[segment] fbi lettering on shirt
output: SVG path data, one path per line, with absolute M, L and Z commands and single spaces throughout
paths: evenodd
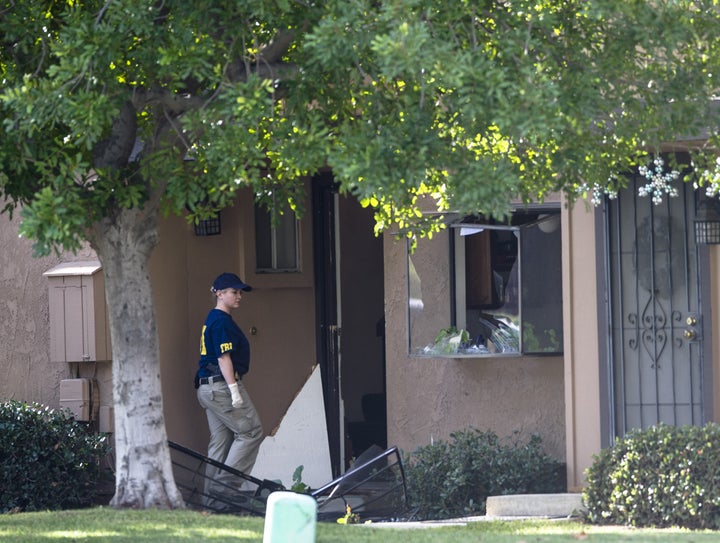
M 232 344 L 231 342 L 229 343 L 224 343 L 220 344 L 220 350 L 221 354 L 225 353 L 229 351 L 232 351 Z
M 202 328 L 200 343 L 201 347 L 200 348 L 200 354 L 204 356 L 205 354 L 206 356 L 207 352 L 205 342 L 205 332 L 207 328 L 206 324 Z

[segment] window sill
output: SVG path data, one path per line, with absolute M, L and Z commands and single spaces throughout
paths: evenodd
M 517 358 L 531 358 L 562 357 L 563 353 L 559 352 L 525 353 L 514 352 L 512 353 L 478 353 L 464 354 L 460 353 L 440 354 L 409 353 L 409 358 L 418 359 L 478 359 Z

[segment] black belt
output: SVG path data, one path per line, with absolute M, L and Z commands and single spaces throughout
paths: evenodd
M 199 378 L 199 384 L 202 385 L 207 384 L 211 384 L 214 382 L 225 381 L 225 377 L 221 374 L 219 375 Z

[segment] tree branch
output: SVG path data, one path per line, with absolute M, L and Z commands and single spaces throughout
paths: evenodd
M 143 110 L 148 105 L 153 103 L 161 105 L 164 110 L 175 115 L 179 115 L 183 113 L 201 108 L 205 101 L 200 97 L 188 94 L 179 94 L 163 89 L 138 89 L 133 92 L 132 103 L 137 111 Z
M 94 150 L 93 165 L 96 168 L 123 168 L 127 163 L 135 142 L 137 127 L 136 111 L 131 102 L 127 101 L 122 107 L 118 115 L 114 120 L 109 137 L 96 145 Z
M 107 0 L 104 6 L 102 7 L 97 16 L 94 23 L 95 26 L 98 26 L 104 16 L 105 13 L 110 6 L 111 0 Z
M 272 41 L 260 51 L 258 60 L 270 64 L 278 62 L 289 49 L 295 39 L 295 30 L 286 29 L 284 30 L 280 30 Z
M 287 29 L 279 31 L 273 40 L 261 49 L 255 60 L 254 66 L 247 65 L 244 59 L 239 59 L 231 64 L 228 68 L 227 73 L 229 80 L 235 82 L 247 80 L 249 73 L 253 73 L 264 79 L 280 79 L 289 77 L 297 73 L 297 66 L 291 63 L 282 62 L 282 58 L 287 52 L 295 39 L 296 35 L 294 30 Z

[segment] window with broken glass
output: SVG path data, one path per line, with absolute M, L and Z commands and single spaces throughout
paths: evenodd
M 410 354 L 421 356 L 479 357 L 488 356 L 561 353 L 563 345 L 561 245 L 560 211 L 543 209 L 538 211 L 517 211 L 506 224 L 479 216 L 466 217 L 451 224 L 444 231 L 430 239 L 419 239 L 415 251 L 408 251 L 408 303 Z

